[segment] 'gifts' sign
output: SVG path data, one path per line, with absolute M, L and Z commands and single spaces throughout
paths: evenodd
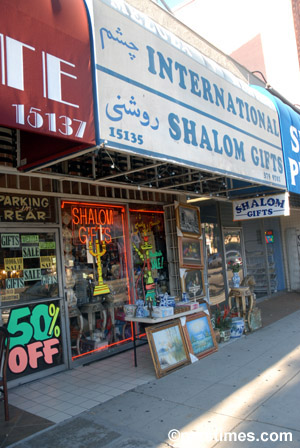
M 45 159 L 56 159 L 63 155 L 78 151 L 79 147 L 93 146 L 95 142 L 90 47 L 88 26 L 84 3 L 79 0 L 62 0 L 58 2 L 52 2 L 36 0 L 2 0 L 0 20 L 0 58 L 1 62 L 0 81 L 0 95 L 1 99 L 0 116 L 0 125 L 42 135 L 52 137 L 49 147 L 40 140 L 38 151 L 34 151 L 28 141 L 28 135 L 21 139 L 21 157 L 25 165 L 37 164 Z M 39 142 L 35 137 L 31 142 Z M 65 140 L 64 145 L 58 143 Z M 25 143 L 28 142 L 28 151 Z
M 245 199 L 233 202 L 233 209 L 234 221 L 239 221 L 253 219 L 258 218 L 262 218 L 282 216 L 290 216 L 289 201 L 289 197 L 288 193 L 283 193 L 267 196 L 257 197 L 253 198 Z

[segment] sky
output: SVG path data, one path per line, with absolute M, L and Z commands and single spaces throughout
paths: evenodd
M 265 61 L 267 82 L 277 90 L 293 104 L 300 104 L 300 74 L 293 19 L 290 0 L 243 0 L 164 0 L 173 11 L 175 17 L 184 23 L 220 50 L 229 55 L 260 33 Z
M 174 15 L 190 27 L 197 31 L 200 35 L 225 53 L 229 54 L 238 48 L 243 44 L 258 34 L 261 28 L 265 26 L 268 19 L 272 21 L 269 12 L 270 5 L 278 0 L 251 0 L 250 5 L 245 12 L 245 6 L 247 3 L 243 0 L 164 0 L 172 10 L 173 9 Z

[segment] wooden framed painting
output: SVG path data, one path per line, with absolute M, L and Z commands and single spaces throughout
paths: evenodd
M 181 323 L 179 319 L 176 319 L 162 325 L 156 325 L 146 328 L 146 332 L 152 358 L 154 365 L 157 378 L 159 378 L 167 374 L 172 371 L 184 366 L 190 363 L 189 351 Z
M 182 286 L 182 291 L 188 293 L 190 298 L 194 299 L 205 295 L 205 291 L 204 276 L 202 269 L 180 269 L 180 273 Z
M 200 212 L 198 207 L 196 207 L 184 204 L 179 204 L 176 208 L 176 221 L 177 227 L 183 236 L 188 236 L 196 238 L 201 236 L 201 231 Z
M 202 299 L 200 299 L 199 301 L 198 299 L 199 308 L 199 312 L 204 312 L 210 316 L 211 315 L 210 311 L 210 307 L 206 300 Z
M 186 322 L 183 328 L 186 338 L 187 342 L 190 352 L 199 359 L 208 355 L 218 350 L 218 346 L 215 337 L 210 318 L 207 314 L 203 312 L 199 312 L 199 313 L 191 315 L 186 316 Z
M 183 237 L 178 237 L 179 254 L 180 266 L 183 267 L 199 267 L 203 268 L 204 266 L 203 257 L 203 253 L 202 240 L 197 239 L 193 238 Z

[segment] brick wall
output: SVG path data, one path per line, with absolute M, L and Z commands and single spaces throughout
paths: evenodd
M 262 73 L 265 79 L 267 77 L 262 44 L 261 35 L 259 34 L 250 40 L 232 53 L 230 56 L 244 66 L 250 71 L 258 71 Z
M 298 57 L 299 67 L 300 65 L 300 0 L 291 0 L 292 4 L 292 10 L 294 23 L 296 40 Z

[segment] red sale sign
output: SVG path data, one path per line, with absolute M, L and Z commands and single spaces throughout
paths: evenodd
M 21 163 L 23 169 L 42 164 L 95 145 L 95 134 L 93 108 L 93 92 L 91 68 L 91 54 L 88 22 L 84 2 L 80 0 L 55 0 L 51 1 L 29 0 L 2 0 L 0 19 L 0 125 L 21 130 Z

